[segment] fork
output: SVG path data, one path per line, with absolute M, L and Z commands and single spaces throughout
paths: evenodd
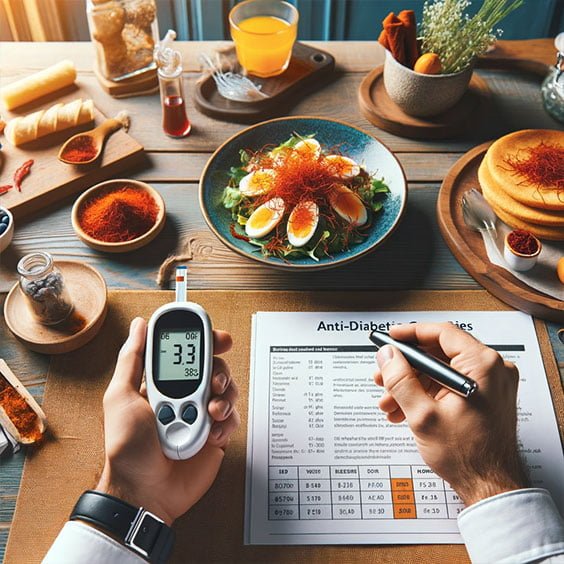
M 219 64 L 215 64 L 207 54 L 202 53 L 200 56 L 200 61 L 211 70 L 211 74 L 216 84 L 219 94 L 224 97 L 233 101 L 250 102 L 263 99 L 270 97 L 261 91 L 261 86 L 256 84 L 246 77 L 240 74 L 229 71 L 224 73 Z
M 481 193 L 477 189 L 473 188 L 464 193 L 462 199 L 462 211 L 464 220 L 467 226 L 481 234 L 485 244 L 487 238 L 491 242 L 493 247 L 498 255 L 502 256 L 497 245 L 497 233 L 496 224 L 497 218 L 490 206 Z

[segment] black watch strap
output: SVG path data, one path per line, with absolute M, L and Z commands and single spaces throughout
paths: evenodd
M 174 540 L 174 532 L 162 520 L 142 508 L 138 508 L 115 497 L 98 491 L 88 490 L 82 494 L 71 513 L 70 520 L 82 520 L 93 524 L 105 530 L 125 544 L 129 548 L 150 561 L 161 564 L 166 562 L 171 552 Z

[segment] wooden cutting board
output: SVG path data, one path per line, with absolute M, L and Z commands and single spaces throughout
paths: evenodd
M 30 159 L 35 160 L 30 173 L 22 182 L 22 189 L 19 193 L 15 188 L 0 197 L 0 205 L 9 209 L 17 219 L 36 211 L 68 196 L 82 191 L 128 168 L 141 159 L 144 153 L 143 146 L 122 130 L 116 132 L 108 138 L 102 156 L 93 164 L 80 166 L 64 164 L 56 158 L 62 144 L 70 137 L 79 132 L 88 130 L 100 124 L 107 117 L 95 108 L 95 122 L 65 130 L 17 147 L 10 144 L 3 135 L 0 139 L 2 146 L 0 153 L 0 185 L 13 184 L 13 174 L 23 163 Z M 24 111 L 13 112 L 1 111 L 5 120 L 48 108 L 57 102 L 68 102 L 80 97 L 86 99 L 81 91 L 73 91 L 41 105 L 26 106 Z

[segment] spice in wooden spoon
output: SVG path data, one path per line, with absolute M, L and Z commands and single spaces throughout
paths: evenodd
M 123 127 L 127 131 L 129 124 L 129 117 L 126 111 L 122 111 L 114 118 L 107 119 L 100 125 L 92 130 L 74 135 L 65 142 L 61 148 L 58 155 L 58 159 L 66 164 L 81 165 L 89 164 L 95 161 L 101 155 L 106 138 L 112 133 Z

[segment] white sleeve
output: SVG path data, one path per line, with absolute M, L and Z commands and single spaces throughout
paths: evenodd
M 479 563 L 494 562 L 498 564 L 509 563 L 564 562 L 564 522 L 547 490 L 531 488 L 507 492 L 483 500 L 462 511 L 458 517 L 458 525 L 472 562 Z
M 146 560 L 115 540 L 96 529 L 78 521 L 70 521 L 66 523 L 43 560 L 41 564 L 80 564 L 84 563 L 93 564 L 147 564 Z

